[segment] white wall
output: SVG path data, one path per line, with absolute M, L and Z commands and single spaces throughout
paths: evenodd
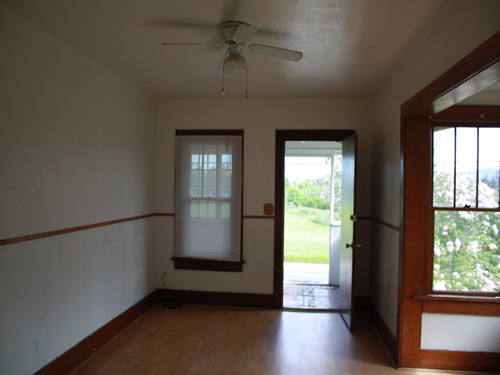
M 446 350 L 467 351 L 490 352 L 500 353 L 500 321 L 499 317 L 485 316 L 457 315 L 444 314 L 422 313 L 421 344 L 421 349 L 438 350 Z
M 274 203 L 275 145 L 275 129 L 354 129 L 359 133 L 358 172 L 358 216 L 370 216 L 370 189 L 371 121 L 372 115 L 371 100 L 267 99 L 229 99 L 225 100 L 173 100 L 160 103 L 157 115 L 157 212 L 174 213 L 174 150 L 176 129 L 244 129 L 244 215 L 263 215 L 263 204 Z M 245 262 L 243 273 L 174 270 L 170 258 L 174 255 L 173 228 L 174 219 L 170 216 L 159 219 L 157 229 L 159 233 L 157 278 L 166 271 L 166 288 L 189 290 L 272 294 L 273 290 L 274 221 L 267 219 L 245 219 L 243 231 L 243 251 Z M 359 222 L 359 241 L 367 246 L 358 254 L 356 295 L 368 295 L 369 225 Z
M 373 140 L 373 216 L 395 226 L 400 226 L 400 106 L 407 100 L 451 67 L 500 29 L 500 2 L 496 0 L 481 0 L 475 1 L 457 0 L 449 10 L 419 44 L 406 57 L 375 97 Z M 370 298 L 391 331 L 396 334 L 396 320 L 398 275 L 399 253 L 399 233 L 375 223 L 373 227 L 372 258 L 377 260 L 372 265 Z
M 6 8 L 0 4 L 0 205 L 0 239 L 4 239 L 146 214 L 154 212 L 154 117 L 152 101 L 137 89 Z M 154 290 L 154 219 L 146 219 L 0 247 L 0 374 L 33 373 Z M 33 353 L 33 338 L 39 339 L 41 349 L 35 357 Z

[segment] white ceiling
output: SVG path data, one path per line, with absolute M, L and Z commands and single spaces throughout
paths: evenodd
M 180 46 L 162 47 L 161 42 L 219 42 L 218 25 L 225 21 L 234 20 L 246 22 L 261 30 L 248 43 L 256 43 L 302 51 L 305 58 L 295 63 L 246 52 L 250 97 L 336 97 L 369 98 L 384 81 L 405 55 L 420 41 L 455 0 L 191 0 L 0 0 L 13 10 L 30 20 L 83 54 L 88 56 L 143 90 L 159 98 L 220 98 L 222 73 L 217 68 L 225 49 L 201 46 Z M 244 75 L 225 75 L 226 96 L 242 97 L 244 93 Z

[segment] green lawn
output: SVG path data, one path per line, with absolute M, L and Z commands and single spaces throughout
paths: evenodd
M 310 220 L 312 217 L 319 216 L 329 215 L 328 210 L 309 209 L 301 208 L 285 209 L 285 227 L 284 260 L 286 262 L 311 263 L 328 263 L 329 253 L 329 225 L 319 224 Z

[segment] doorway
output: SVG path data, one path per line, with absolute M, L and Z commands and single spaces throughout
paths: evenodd
M 288 201 L 285 201 L 285 168 L 286 146 L 287 142 L 292 141 L 307 142 L 311 141 L 324 142 L 342 142 L 342 184 L 349 187 L 342 190 L 341 227 L 341 238 L 340 243 L 346 246 L 340 246 L 340 254 L 339 277 L 340 281 L 339 290 L 339 306 L 334 311 L 338 309 L 348 328 L 352 330 L 352 322 L 353 300 L 352 296 L 353 278 L 353 258 L 352 251 L 360 245 L 354 243 L 355 203 L 354 197 L 355 185 L 355 162 L 357 137 L 354 130 L 276 130 L 275 205 L 275 228 L 274 273 L 273 302 L 275 307 L 283 308 L 284 268 L 285 210 Z M 329 272 L 331 261 L 335 259 L 330 257 L 328 261 Z
M 339 310 L 340 226 L 341 177 L 342 173 L 342 143 L 333 141 L 301 141 L 285 141 L 284 246 L 283 308 L 291 309 Z

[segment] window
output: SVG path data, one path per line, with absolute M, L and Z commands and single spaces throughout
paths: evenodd
M 242 271 L 241 233 L 242 215 L 242 131 L 177 131 L 176 142 L 176 182 L 175 207 L 175 268 L 228 271 Z
M 453 126 L 433 124 L 433 155 L 432 203 L 433 237 L 433 263 L 432 288 L 434 292 L 468 292 L 499 293 L 500 279 L 500 200 L 499 191 L 500 169 L 500 127 L 477 126 L 464 124 Z

